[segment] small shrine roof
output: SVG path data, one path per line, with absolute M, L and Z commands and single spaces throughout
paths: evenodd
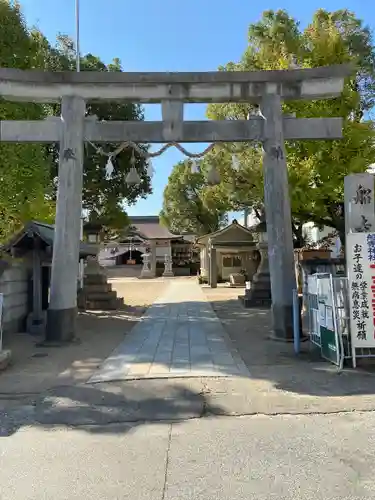
M 39 238 L 45 245 L 53 247 L 54 239 L 54 225 L 52 225 L 35 221 L 30 221 L 24 225 L 24 227 L 12 236 L 2 247 L 3 250 L 8 252 L 13 248 L 18 248 L 28 250 L 32 248 L 32 242 L 35 238 Z M 81 242 L 80 245 L 80 257 L 95 256 L 98 250 L 96 246 L 91 245 Z

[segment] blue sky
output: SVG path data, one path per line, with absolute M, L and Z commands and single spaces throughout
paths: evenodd
M 81 53 L 91 52 L 108 63 L 115 57 L 121 58 L 124 71 L 210 71 L 229 61 L 238 61 L 246 46 L 248 25 L 260 18 L 263 10 L 284 8 L 304 25 L 308 24 L 314 11 L 321 7 L 330 10 L 349 8 L 375 31 L 375 17 L 374 0 L 348 0 L 344 3 L 337 0 L 311 0 L 307 2 L 292 0 L 261 2 L 252 2 L 243 0 L 94 0 L 80 0 L 81 22 Z M 37 25 L 52 43 L 58 32 L 74 36 L 75 30 L 75 0 L 20 0 L 28 25 Z M 162 206 L 162 194 L 173 165 L 183 157 L 178 151 L 171 149 L 153 162 L 156 172 L 153 182 L 153 194 L 126 210 L 131 215 L 157 215 Z M 185 119 L 196 120 L 205 119 L 205 105 L 190 105 L 185 107 Z M 149 106 L 146 110 L 146 120 L 161 120 L 159 106 Z M 202 151 L 204 145 L 188 145 L 189 151 Z

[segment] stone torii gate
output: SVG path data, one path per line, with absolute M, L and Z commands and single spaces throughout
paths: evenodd
M 313 119 L 286 117 L 282 115 L 282 100 L 312 100 L 336 97 L 342 92 L 344 80 L 352 71 L 347 65 L 311 69 L 247 72 L 151 73 L 59 72 L 26 71 L 13 69 L 0 69 L 0 96 L 10 100 L 49 102 L 62 101 L 61 117 L 52 117 L 42 121 L 0 121 L 0 140 L 8 142 L 60 142 L 59 179 L 51 280 L 50 305 L 47 317 L 47 340 L 70 341 L 75 335 L 83 166 L 83 141 L 118 143 L 129 141 L 137 143 L 196 142 L 237 142 L 262 141 L 264 150 L 264 171 L 265 201 L 273 307 L 274 337 L 286 340 L 292 338 L 292 291 L 295 286 L 291 214 L 284 140 L 319 139 L 339 139 L 342 134 L 342 118 L 317 118 Z M 85 115 L 85 102 L 95 100 L 118 100 L 143 103 L 161 103 L 163 122 L 99 122 Z M 261 114 L 242 121 L 183 121 L 183 103 L 209 103 L 236 102 L 254 102 L 260 105 Z

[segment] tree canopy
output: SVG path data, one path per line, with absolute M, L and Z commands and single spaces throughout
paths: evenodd
M 346 80 L 343 95 L 331 100 L 287 102 L 283 106 L 285 113 L 295 113 L 297 117 L 343 117 L 343 140 L 327 141 L 302 141 L 286 143 L 292 211 L 295 235 L 301 236 L 301 225 L 309 220 L 320 226 L 325 225 L 337 229 L 342 237 L 344 233 L 343 200 L 344 177 L 351 173 L 364 172 L 373 161 L 375 155 L 374 128 L 368 117 L 375 103 L 375 50 L 369 29 L 352 13 L 346 10 L 331 12 L 320 9 L 314 14 L 312 22 L 302 31 L 297 21 L 284 10 L 264 12 L 260 22 L 249 25 L 248 44 L 240 63 L 229 63 L 219 69 L 223 71 L 285 69 L 296 66 L 307 68 L 352 62 L 356 70 L 354 75 Z M 263 204 L 262 179 L 262 157 L 261 148 L 251 143 L 235 146 L 227 145 L 228 152 L 237 150 L 241 168 L 238 174 L 232 173 L 233 181 L 217 188 L 233 207 L 239 202 L 253 206 L 259 206 Z M 247 119 L 248 115 L 256 111 L 256 106 L 249 104 L 222 104 L 208 106 L 207 116 L 212 119 Z M 219 166 L 222 171 L 228 171 L 229 153 Z
M 0 240 L 4 239 L 27 220 L 34 219 L 54 222 L 57 181 L 58 157 L 58 144 L 48 146 L 36 144 L 8 144 L 0 142 L 0 176 L 2 188 L 0 194 Z M 128 186 L 124 180 L 130 169 L 131 150 L 123 150 L 113 162 L 115 167 L 111 181 L 105 179 L 106 156 L 99 153 L 97 145 L 87 144 L 85 148 L 84 167 L 83 207 L 88 219 L 102 222 L 105 226 L 117 229 L 127 224 L 126 207 L 151 192 L 150 180 L 143 157 L 136 155 L 136 167 L 142 182 L 136 186 Z M 18 3 L 7 0 L 0 0 L 0 66 L 24 69 L 42 69 L 54 71 L 75 70 L 76 59 L 74 44 L 70 38 L 64 35 L 58 35 L 56 45 L 51 45 L 38 29 L 28 29 Z M 87 102 L 87 115 L 96 115 L 99 120 L 143 120 L 143 108 L 137 104 L 104 101 L 97 103 Z M 0 98 L 0 119 L 43 119 L 50 115 L 60 115 L 60 105 L 46 105 L 5 101 Z M 107 65 L 94 55 L 88 54 L 81 58 L 81 71 L 122 71 L 119 59 L 115 59 Z M 119 144 L 101 144 L 99 148 L 108 153 L 114 151 Z
M 54 205 L 51 194 L 50 171 L 50 165 L 43 146 L 31 144 L 9 144 L 0 142 L 0 179 L 1 183 L 0 196 L 0 240 L 2 240 L 24 222 L 30 219 L 49 220 L 53 219 Z M 36 50 L 30 37 L 18 4 L 12 5 L 7 1 L 0 0 L 0 66 L 27 69 L 33 69 L 36 56 Z M 10 102 L 0 98 L 0 120 L 12 119 L 19 120 L 26 119 L 35 120 L 45 118 L 46 114 L 41 105 L 28 103 Z
M 192 173 L 190 163 L 180 162 L 174 167 L 164 191 L 163 204 L 163 208 L 160 214 L 162 222 L 173 232 L 178 234 L 182 232 L 189 232 L 198 235 L 203 235 L 218 230 L 223 222 L 226 220 L 226 204 L 221 204 L 215 193 L 217 192 L 205 189 L 206 185 L 205 167 L 203 162 L 200 163 L 200 172 Z

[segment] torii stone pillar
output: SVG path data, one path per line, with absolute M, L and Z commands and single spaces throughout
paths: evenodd
M 269 267 L 270 268 L 273 320 L 273 334 L 276 339 L 286 339 L 293 338 L 293 297 L 292 293 L 296 285 L 294 269 L 294 256 L 291 211 L 287 168 L 283 132 L 283 120 L 281 104 L 281 99 L 274 85 L 270 84 L 261 101 L 261 111 L 265 121 L 265 134 L 266 138 L 263 142 L 264 156 L 263 160 L 264 194 L 268 241 Z
M 79 267 L 80 235 L 83 171 L 83 148 L 85 117 L 85 102 L 82 97 L 70 96 L 62 97 L 61 114 L 62 125 L 61 130 L 57 200 L 50 292 L 50 301 L 47 316 L 47 322 L 46 341 L 68 341 L 74 338 L 76 329 L 75 325 L 77 314 L 77 283 Z
M 28 71 L 0 68 L 0 97 L 15 100 L 63 103 L 63 120 L 55 118 L 39 121 L 0 121 L 0 140 L 10 142 L 61 142 L 58 203 L 55 232 L 50 309 L 48 315 L 48 338 L 52 340 L 68 340 L 73 337 L 77 288 L 80 208 L 82 183 L 82 141 L 113 143 L 132 141 L 136 143 L 197 142 L 262 142 L 264 150 L 265 199 L 273 305 L 274 337 L 289 341 L 292 337 L 292 291 L 295 285 L 290 205 L 284 144 L 284 140 L 338 139 L 342 137 L 342 118 L 297 118 L 282 116 L 281 100 L 315 100 L 340 96 L 345 78 L 353 72 L 351 66 L 338 66 L 277 71 L 238 72 L 151 73 L 93 72 L 58 72 Z M 163 122 L 99 122 L 91 117 L 84 118 L 84 100 L 121 100 L 126 102 L 161 103 Z M 254 116 L 247 120 L 183 121 L 183 107 L 185 102 L 216 103 L 259 103 L 263 116 Z

